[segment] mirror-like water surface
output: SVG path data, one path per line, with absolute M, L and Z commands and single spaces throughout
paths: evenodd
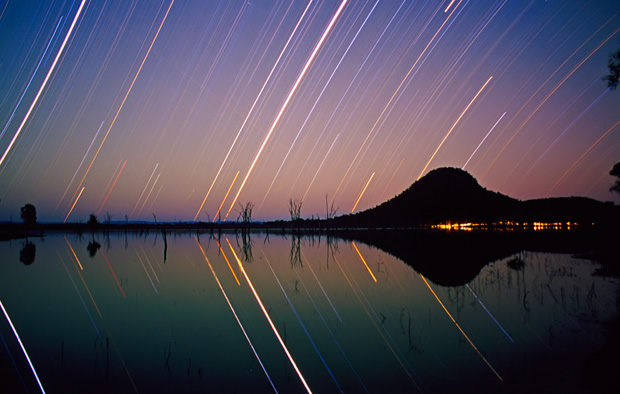
M 378 249 L 358 242 L 253 234 L 250 242 L 229 233 L 216 240 L 208 235 L 172 234 L 164 240 L 158 232 L 140 236 L 118 234 L 54 235 L 39 239 L 0 242 L 0 299 L 6 312 L 0 317 L 2 388 L 25 392 L 40 392 L 34 371 L 46 392 L 305 392 L 449 392 L 519 392 L 549 388 L 573 392 L 581 386 L 583 363 L 607 341 L 603 322 L 616 317 L 617 280 L 592 275 L 597 265 L 563 254 L 524 252 L 487 264 L 475 279 L 463 286 L 442 287 L 416 272 L 411 266 Z M 32 369 L 15 334 L 19 336 L 32 363 Z

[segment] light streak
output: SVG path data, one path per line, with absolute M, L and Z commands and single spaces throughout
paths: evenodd
M 433 159 L 444 143 L 448 137 L 454 129 L 460 120 L 476 99 L 484 89 L 494 76 L 490 76 L 483 86 L 482 86 L 478 92 L 461 113 L 449 130 L 433 153 L 423 169 L 417 179 L 420 179 L 430 164 Z
M 506 112 L 504 112 L 501 117 L 500 117 L 489 131 L 482 140 L 471 155 L 466 162 L 462 167 L 462 169 L 464 169 L 486 139 L 495 128 L 497 125 L 506 114 Z
M 319 307 L 318 307 L 309 291 L 302 280 L 300 278 L 300 282 L 318 314 L 332 338 L 336 344 L 341 353 L 349 365 L 351 369 L 366 392 L 369 392 L 366 386 L 357 372 L 355 368 L 352 364 L 349 358 L 346 354 L 344 350 L 341 346 L 338 340 L 329 326 Z M 272 268 L 263 251 L 261 250 L 262 253 L 273 272 L 273 268 Z
M 0 134 L 0 140 L 3 137 L 8 127 L 12 121 L 18 108 L 27 92 L 39 68 L 42 63 L 51 44 L 55 41 L 54 38 L 56 35 L 58 29 L 63 19 L 62 15 L 45 49 L 43 54 L 40 59 L 35 69 L 22 94 L 10 116 Z M 8 1 L 5 6 L 8 5 Z
M 74 265 L 83 284 L 100 318 L 102 318 L 102 316 L 101 312 L 96 303 L 93 296 L 80 271 L 77 266 Z M 75 252 L 66 236 L 63 236 L 69 247 L 73 255 L 81 270 L 83 270 L 83 268 Z
M 120 176 L 126 164 L 127 160 L 125 160 L 110 189 L 107 194 L 98 211 L 97 210 L 97 215 L 99 215 L 102 209 L 106 203 L 110 195 L 116 184 L 116 183 Z
M 138 259 L 142 266 L 144 271 L 146 274 L 156 294 L 158 294 L 158 291 L 147 270 L 142 260 L 136 250 L 136 252 Z M 152 270 L 152 267 L 151 268 Z
M 491 163 L 482 175 L 483 178 L 497 160 L 502 154 L 510 143 L 511 143 L 524 126 L 549 99 L 564 83 L 569 78 L 596 52 L 608 41 L 620 31 L 619 27 L 594 49 L 561 80 L 543 99 L 521 124 L 511 136 L 509 140 L 504 144 Z M 541 89 L 544 84 L 543 83 L 536 93 Z M 577 50 L 582 47 L 580 46 L 573 54 L 577 52 Z M 563 65 L 569 60 L 567 59 L 562 65 Z M 552 77 L 550 76 L 545 83 Z M 581 45 L 585 45 L 585 42 Z
M 271 77 L 278 65 L 280 60 L 282 57 L 294 35 L 311 5 L 313 0 L 310 0 L 284 46 L 274 64 L 249 111 L 226 155 L 218 171 L 195 216 L 193 221 L 196 221 L 198 216 L 208 197 L 218 177 L 241 133 L 243 129 L 261 96 Z
M 135 211 L 135 210 L 140 202 L 152 178 L 156 171 L 159 164 L 159 161 L 154 168 L 151 175 L 150 176 L 141 193 L 130 215 L 128 216 L 132 217 Z
M 569 168 L 558 180 L 549 190 L 546 195 L 547 198 L 555 188 L 582 159 L 603 139 L 615 128 L 620 124 L 620 120 L 612 126 L 583 153 Z
M 354 212 L 354 211 L 366 190 L 368 186 L 373 178 L 375 174 L 375 172 L 373 172 L 371 176 L 365 185 L 362 191 L 356 201 L 351 211 L 351 213 Z
M 3 155 L 0 159 L 0 167 L 20 134 L 32 111 L 36 105 L 43 91 L 61 56 L 79 17 L 85 4 L 86 0 L 82 0 L 82 1 L 75 15 L 71 25 L 48 72 L 32 103 L 23 119 L 14 136 L 7 147 Z
M 299 377 L 302 382 L 308 393 L 312 393 L 311 390 L 298 367 L 281 337 L 276 328 L 261 300 L 256 291 L 249 277 L 245 271 L 241 262 L 231 245 L 227 237 L 226 240 L 235 258 L 238 263 L 239 267 L 245 278 L 252 292 L 268 322 L 282 347 Z
M 527 176 L 532 170 L 536 165 L 547 153 L 555 144 L 566 132 L 570 128 L 599 100 L 604 95 L 612 88 L 608 88 L 600 95 L 589 105 L 560 133 L 545 150 L 534 162 L 530 167 L 523 177 L 527 177 Z
M 448 11 L 455 1 L 456 0 L 452 0 L 449 4 L 444 11 L 444 13 L 447 13 Z
M 229 267 L 238 285 L 240 286 L 240 282 L 230 263 L 225 254 L 218 240 L 216 238 L 216 242 L 218 246 L 218 247 Z
M 437 36 L 441 31 L 449 20 L 456 9 L 456 7 L 447 17 L 421 52 L 390 98 L 365 138 L 340 182 L 332 198 L 332 202 L 333 202 L 344 181 L 347 177 L 358 157 L 364 148 L 367 142 L 383 118 L 386 112 L 394 100 L 399 94 L 403 86 L 407 80 Z
M 123 289 L 121 284 L 118 279 L 105 253 L 102 248 L 101 253 L 109 268 L 124 298 L 126 298 L 126 295 Z
M 253 345 L 232 305 L 211 264 L 207 257 L 205 252 L 200 243 L 194 234 L 194 239 L 196 240 L 197 244 L 200 249 L 202 254 L 210 269 L 213 276 L 217 283 L 219 288 L 223 295 L 236 320 L 253 352 L 265 374 L 270 382 L 273 388 L 276 393 L 278 392 L 273 382 L 264 366 Z
M 352 242 L 352 245 L 355 249 L 363 263 L 373 279 L 375 283 L 377 283 L 377 279 L 376 278 L 372 272 L 369 267 L 359 250 L 356 246 L 355 242 Z
M 82 159 L 77 168 L 74 174 L 66 188 L 63 194 L 59 200 L 56 206 L 56 210 L 58 208 L 65 196 L 78 173 L 88 154 L 100 131 L 103 126 L 104 122 L 101 122 L 100 126 L 97 131 L 90 144 Z
M 315 46 L 314 49 L 297 78 L 287 97 L 281 107 L 279 111 L 253 160 L 243 181 L 226 215 L 227 218 L 237 200 L 254 167 L 276 126 L 294 94 L 322 45 L 342 11 L 348 0 L 343 0 L 340 6 L 332 18 L 329 24 L 323 33 L 320 39 Z
M 323 165 L 327 157 L 331 151 L 338 138 L 340 134 L 337 134 L 337 135 L 324 157 L 315 174 L 308 186 L 307 189 L 302 198 L 301 201 L 304 201 L 306 196 L 310 189 L 312 185 Z
M 217 217 L 219 214 L 221 210 L 221 209 L 225 202 L 240 172 L 238 170 L 234 178 L 225 195 L 222 201 L 222 202 L 218 208 L 218 209 L 213 218 L 212 222 L 215 222 Z M 197 216 L 194 218 L 194 222 L 196 220 Z
M 410 373 L 408 368 L 405 364 L 406 362 L 410 369 L 411 366 L 406 359 L 403 361 L 385 335 L 386 334 L 390 335 L 387 331 L 383 332 L 381 328 L 377 325 L 378 317 L 376 313 L 370 304 L 370 303 L 359 286 L 353 278 L 349 279 L 338 259 L 334 255 L 334 259 L 344 276 L 364 311 L 375 328 L 395 358 L 417 388 L 419 392 L 424 392 L 418 383 Z M 374 319 L 368 309 L 369 307 L 375 316 Z M 419 379 L 419 377 L 414 371 L 414 375 Z M 358 287 L 359 291 L 355 289 L 356 285 Z M 360 297 L 360 293 L 364 299 L 364 300 Z M 355 285 L 351 282 L 352 279 Z M 366 304 L 368 304 L 368 308 L 367 308 Z
M 83 186 L 80 192 L 76 198 L 73 204 L 63 221 L 64 224 L 68 218 L 69 217 L 83 192 L 85 188 Z
M 95 329 L 99 338 L 100 334 L 101 335 L 99 330 L 96 325 L 92 316 L 92 315 L 88 309 L 85 302 L 76 285 L 75 282 L 71 276 L 67 267 L 59 253 L 58 254 L 59 260 L 60 260 L 69 278 L 72 283 L 77 294 L 81 301 L 83 306 L 87 313 L 91 322 Z
M 319 280 L 311 266 L 308 260 L 302 252 L 301 254 L 303 258 L 304 259 L 305 259 L 307 263 L 306 265 L 310 270 L 321 290 L 331 307 L 334 312 L 340 321 L 342 323 L 342 319 L 336 309 Z
M 82 271 L 83 269 L 83 268 L 74 250 L 67 237 L 65 236 L 63 236 L 73 255 L 79 266 Z
M 468 289 L 484 309 L 487 313 L 493 320 L 504 333 L 512 343 L 516 342 L 514 340 L 506 331 L 501 325 L 495 318 L 482 302 L 476 294 L 467 283 L 466 286 Z
M 350 49 L 356 40 L 361 31 L 379 3 L 379 1 L 377 1 L 364 20 L 344 52 L 331 74 L 318 96 L 300 128 L 295 137 L 276 173 L 259 207 L 259 210 L 263 204 L 273 185 L 286 161 L 289 156 L 301 133 L 321 98 L 322 98 L 323 94 L 329 85 L 333 77 L 338 70 L 341 64 L 348 53 Z M 327 127 L 327 123 L 321 132 L 317 141 L 321 138 Z M 368 56 L 364 62 L 365 63 L 368 58 Z M 336 113 L 336 109 L 332 114 Z M 314 146 L 312 150 L 314 152 Z M 347 87 L 347 92 L 349 90 Z
M 0 306 L 15 335 L 24 354 L 27 360 L 40 388 L 42 393 L 45 393 L 45 391 L 30 358 L 25 348 L 17 331 L 14 326 L 12 321 L 9 316 L 4 306 L 0 299 Z
M 474 344 L 466 334 L 450 313 L 439 298 L 438 296 L 431 287 L 424 276 L 421 273 L 420 276 L 436 299 L 452 321 L 456 326 L 461 333 L 486 364 L 493 372 L 499 379 L 501 381 L 503 381 L 502 377 L 498 373 L 491 365 Z
M 157 176 L 150 189 L 149 192 L 143 202 L 141 207 L 136 216 L 139 217 L 141 214 L 143 210 L 146 203 L 150 197 L 154 188 L 157 183 L 159 178 L 160 178 L 161 173 L 160 172 Z
M 287 301 L 304 331 L 327 370 L 330 375 L 341 393 L 343 392 L 338 382 L 326 362 L 315 343 L 302 320 L 294 305 L 287 294 L 278 278 L 269 261 L 263 251 L 261 249 L 261 252 L 279 286 Z M 317 308 L 315 303 L 315 309 L 320 313 L 319 309 Z M 340 319 L 341 323 L 343 321 Z
M 146 61 L 157 38 L 173 4 L 174 4 L 174 0 L 172 0 L 153 39 L 131 83 L 129 88 L 126 93 L 120 105 L 97 150 L 79 184 L 78 188 L 82 185 L 92 166 L 102 148 L 124 105 L 126 100 L 130 93 Z

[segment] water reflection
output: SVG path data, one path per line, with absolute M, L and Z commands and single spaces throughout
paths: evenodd
M 440 267 L 424 273 L 434 256 L 420 247 L 408 251 L 407 263 L 375 247 L 361 242 L 319 237 L 279 236 L 247 233 L 197 234 L 147 232 L 133 235 L 124 233 L 94 234 L 87 239 L 69 234 L 49 237 L 37 247 L 38 263 L 29 267 L 6 260 L 0 267 L 0 299 L 11 317 L 47 392 L 277 392 L 448 392 L 518 392 L 548 388 L 575 392 L 583 361 L 605 343 L 605 332 L 600 322 L 616 316 L 616 281 L 592 275 L 596 265 L 564 254 L 515 250 L 477 267 L 477 274 L 464 283 L 448 286 L 442 283 L 446 275 L 433 275 Z M 1 321 L 0 369 L 3 373 L 0 391 L 37 392 L 37 383 L 6 320 Z M 1 242 L 0 256 L 13 256 L 27 244 Z M 466 261 L 468 249 L 462 249 L 451 265 Z M 389 248 L 395 256 L 404 252 Z
M 26 240 L 23 245 L 19 255 L 19 259 L 24 265 L 28 265 L 32 264 L 35 260 L 36 254 L 36 245 L 30 241 Z

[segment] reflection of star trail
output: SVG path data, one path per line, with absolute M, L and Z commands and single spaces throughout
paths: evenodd
M 280 344 L 285 352 L 296 372 L 302 382 L 308 393 L 312 392 L 311 390 L 289 351 L 286 345 L 282 339 L 261 300 L 243 266 L 240 260 L 237 256 L 228 239 L 226 237 L 226 240 L 237 262 L 239 267 L 249 286 L 254 296 L 269 324 L 272 330 L 276 336 Z
M 44 389 L 37 373 L 24 346 L 18 333 L 14 326 L 12 321 L 9 316 L 4 306 L 0 300 L 0 306 L 15 336 L 18 341 L 21 348 L 27 360 L 32 371 L 42 392 L 42 393 L 46 393 Z
M 270 128 L 253 160 L 243 181 L 236 195 L 231 204 L 231 205 L 226 215 L 227 218 L 235 203 L 263 150 L 292 97 L 296 91 L 301 81 L 305 75 L 309 67 L 312 63 L 315 57 L 339 16 L 348 0 L 343 0 L 320 39 L 315 46 L 310 56 L 306 62 L 284 102 L 281 107 L 276 117 L 272 123 Z
M 460 326 L 446 308 L 425 278 L 422 274 L 419 274 L 433 295 L 446 313 L 461 333 L 472 347 L 482 359 L 485 363 L 498 378 L 501 381 L 503 381 L 502 377 L 498 373 L 491 365 L 465 333 Z
M 364 264 L 366 268 L 370 274 L 373 279 L 375 283 L 377 283 L 377 279 L 376 278 L 370 269 L 368 265 L 357 247 L 353 241 L 352 244 L 358 255 Z
M 229 299 L 218 278 L 216 273 L 207 257 L 205 252 L 201 245 L 196 236 L 194 236 L 198 246 L 204 258 L 207 263 L 212 274 L 217 283 L 219 288 L 223 295 L 226 301 L 245 337 L 259 363 L 270 383 L 272 387 L 276 393 L 278 392 L 271 378 L 265 368 L 255 348 L 245 330 Z
M 468 284 L 465 285 L 468 289 L 487 313 L 493 320 L 502 331 L 507 336 L 510 341 L 514 343 L 514 339 L 510 336 L 500 324 L 486 307 L 479 298 L 474 292 Z
M 288 296 L 276 274 L 267 258 L 263 252 L 262 254 L 269 267 L 281 290 L 287 300 L 289 305 L 294 313 L 297 319 L 318 355 L 330 375 L 341 393 L 343 392 L 341 387 L 328 365 L 315 343 L 302 320 L 294 305 Z
M 221 246 L 220 242 L 216 238 L 216 242 L 220 251 L 233 275 L 238 285 L 240 286 L 240 282 L 229 261 Z
M 86 305 L 86 304 L 75 283 L 75 282 L 71 276 L 61 256 L 59 255 L 58 254 L 59 259 L 63 266 L 70 280 L 73 285 L 75 290 L 79 297 L 82 304 L 88 315 L 91 322 L 97 333 L 98 338 L 101 335 L 99 330 L 96 325 L 92 316 Z

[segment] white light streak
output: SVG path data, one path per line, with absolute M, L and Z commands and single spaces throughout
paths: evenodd
M 55 68 L 68 40 L 83 9 L 86 0 L 82 0 L 71 25 L 51 66 L 40 88 L 17 131 L 0 159 L 0 166 L 1 166 L 16 140 L 20 134 L 31 113 L 38 101 L 42 93 L 46 86 L 49 79 Z
M 307 61 L 283 104 L 280 109 L 261 145 L 232 203 L 226 215 L 227 218 L 237 200 L 254 167 L 276 126 L 294 94 L 322 45 L 342 11 L 348 0 L 343 0 L 340 6 L 334 15 L 331 20 Z

